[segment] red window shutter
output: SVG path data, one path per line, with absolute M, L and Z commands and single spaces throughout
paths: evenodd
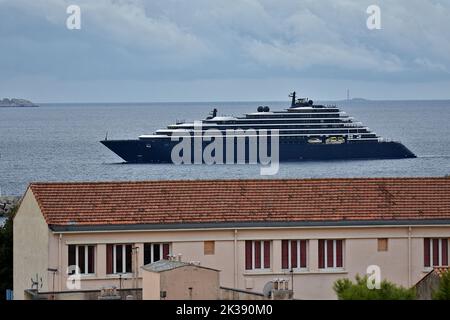
M 341 240 L 336 240 L 336 267 L 341 268 L 339 267 L 343 267 L 343 241 Z
M 424 238 L 424 266 L 426 267 L 430 267 L 430 238 Z
M 301 240 L 300 243 L 300 267 L 302 268 L 306 268 L 307 264 L 306 253 L 307 249 L 306 248 L 307 241 L 305 240 Z
M 291 243 L 291 268 L 296 268 L 298 267 L 297 262 L 297 242 L 296 240 L 292 240 Z
M 319 246 L 318 250 L 319 260 L 319 268 L 323 268 L 325 267 L 324 263 L 325 257 L 324 244 L 324 240 L 319 240 Z
M 169 257 L 169 243 L 164 243 L 163 246 L 163 259 L 167 260 Z
M 246 270 L 250 270 L 253 269 L 252 262 L 252 241 L 246 240 L 245 243 L 245 266 Z
M 261 241 L 254 241 L 255 255 L 255 269 L 257 269 L 261 268 Z
M 444 266 L 448 266 L 448 239 L 442 239 L 442 265 Z
M 113 245 L 111 244 L 107 244 L 107 274 L 112 274 L 113 272 Z
M 439 264 L 439 239 L 433 239 L 433 266 L 438 266 Z
M 288 261 L 288 240 L 282 240 L 282 269 L 287 269 L 289 268 Z
M 333 240 L 327 240 L 327 267 L 334 267 L 333 262 Z
M 270 269 L 270 241 L 264 241 L 264 268 Z

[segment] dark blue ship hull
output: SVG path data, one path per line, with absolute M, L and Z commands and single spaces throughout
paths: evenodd
M 298 141 L 286 139 L 288 140 L 280 140 L 279 147 L 279 162 L 295 162 L 309 160 L 333 160 L 356 159 L 394 159 L 415 158 L 416 156 L 407 148 L 402 144 L 398 142 L 361 141 L 347 142 L 339 144 L 312 144 L 302 140 Z M 129 163 L 172 163 L 171 153 L 173 147 L 179 142 L 173 141 L 169 138 L 153 138 L 155 139 L 135 140 L 103 140 L 102 143 L 125 161 Z M 248 159 L 249 148 L 247 143 L 245 146 L 245 159 Z M 234 158 L 234 162 L 237 162 L 237 148 L 235 145 Z M 194 152 L 192 151 L 189 163 L 194 163 Z M 226 158 L 226 147 L 224 147 L 223 154 L 224 163 Z M 204 149 L 209 142 L 204 142 L 202 148 Z M 270 155 L 270 146 L 268 154 Z

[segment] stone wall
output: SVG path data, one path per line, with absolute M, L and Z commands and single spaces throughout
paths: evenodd
M 25 299 L 28 300 L 100 300 L 101 291 L 99 290 L 76 291 L 52 292 L 40 292 L 38 293 L 34 290 L 26 290 Z M 133 297 L 133 300 L 142 300 L 142 289 L 117 289 L 118 295 L 119 295 L 118 299 L 122 300 L 126 300 Z

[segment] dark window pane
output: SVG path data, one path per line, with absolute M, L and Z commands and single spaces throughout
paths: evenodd
M 151 259 L 151 250 L 152 244 L 147 243 L 145 244 L 144 245 L 144 264 L 148 264 L 152 262 Z
M 333 256 L 333 240 L 327 240 L 327 267 L 334 267 Z
M 123 271 L 123 267 L 122 269 L 123 263 L 123 258 L 122 245 L 117 245 L 115 246 L 116 254 L 116 259 L 115 264 L 116 262 L 116 273 L 122 273 Z
M 307 243 L 306 240 L 301 240 L 300 243 L 300 267 L 302 268 L 306 268 L 307 265 L 306 246 Z
M 323 239 L 319 240 L 318 253 L 319 257 L 319 268 L 325 268 L 324 262 L 325 260 L 325 255 L 324 244 L 325 240 L 321 240 Z
M 131 273 L 132 271 L 132 245 L 126 245 L 126 272 Z
M 68 266 L 75 266 L 76 263 L 75 256 L 76 258 L 75 254 L 76 246 L 74 245 L 69 245 L 68 248 Z M 73 270 L 68 274 L 74 274 L 75 270 Z
M 81 274 L 85 273 L 85 246 L 78 246 L 78 267 L 80 268 L 80 272 Z
M 160 250 L 160 244 L 154 244 L 153 247 L 154 252 L 153 250 L 154 257 L 153 255 L 153 262 L 159 261 L 161 259 Z
M 433 266 L 438 266 L 439 264 L 439 239 L 433 239 Z
M 88 246 L 88 273 L 95 273 L 95 246 Z

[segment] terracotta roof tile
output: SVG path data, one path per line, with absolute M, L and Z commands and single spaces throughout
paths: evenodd
M 300 221 L 407 220 L 450 219 L 450 178 L 359 178 L 355 179 L 247 180 L 201 180 L 76 183 L 32 183 L 30 187 L 37 200 L 48 225 L 110 225 L 235 222 L 244 222 L 265 221 L 269 222 L 288 221 Z

